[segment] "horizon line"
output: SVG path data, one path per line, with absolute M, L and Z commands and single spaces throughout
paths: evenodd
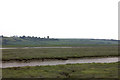
M 111 39 L 105 38 L 71 38 L 73 37 L 69 38 L 59 38 L 55 37 L 57 38 L 54 37 L 54 39 L 99 39 L 103 40 L 101 39 L 106 40 L 118 40 L 120 39 L 116 39 L 110 38 Z M 38 37 L 43 38 L 47 38 L 48 36 L 44 37 L 36 36 L 26 36 L 24 35 L 20 36 L 16 35 L 12 36 L 8 36 L 0 35 L 1 38 L 1 36 L 6 37 L 23 37 L 21 36 L 30 37 Z M 49 40 L 50 39 L 51 39 L 53 38 L 49 36 Z

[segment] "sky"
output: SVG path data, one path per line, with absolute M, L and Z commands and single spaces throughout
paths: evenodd
M 85 38 L 104 39 L 118 39 L 118 1 L 120 0 L 0 0 L 0 35 L 8 36 L 12 36 L 16 35 L 21 36 L 25 35 L 28 36 L 33 36 L 44 37 L 49 36 L 52 38 Z

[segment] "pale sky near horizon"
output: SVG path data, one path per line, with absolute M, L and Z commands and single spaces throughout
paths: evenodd
M 118 39 L 118 1 L 120 0 L 0 0 L 0 35 L 11 36 L 17 35 L 20 36 L 24 35 L 29 36 L 33 36 L 44 37 L 49 36 L 53 38 L 86 38 L 105 39 Z

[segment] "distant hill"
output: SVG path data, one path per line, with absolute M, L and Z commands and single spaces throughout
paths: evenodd
M 2 41 L 3 47 L 6 46 L 10 47 L 9 46 L 15 47 L 24 46 L 88 46 L 103 45 L 116 45 L 118 44 L 118 40 L 114 40 L 110 39 L 112 40 L 104 39 L 57 39 L 46 37 L 48 38 L 33 37 L 28 37 L 30 36 L 26 37 L 27 36 L 18 37 L 12 36 L 14 37 L 6 37 L 2 36 Z

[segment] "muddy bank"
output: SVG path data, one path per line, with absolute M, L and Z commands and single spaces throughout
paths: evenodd
M 118 57 L 107 57 L 105 58 L 86 58 L 76 59 L 78 58 L 74 59 L 62 60 L 51 60 L 43 61 L 39 60 L 26 62 L 14 62 L 16 61 L 12 62 L 8 62 L 2 63 L 2 68 L 15 67 L 29 66 L 37 66 L 50 65 L 55 65 L 66 64 L 70 64 L 83 63 L 107 63 L 118 62 Z
M 120 57 L 118 56 L 110 55 L 112 56 L 89 56 L 77 57 L 78 56 L 74 57 L 64 57 L 66 58 L 62 57 L 50 58 L 37 58 L 23 59 L 7 59 L 9 60 L 5 59 L 2 59 L 2 63 L 13 62 L 25 62 L 38 61 L 46 61 L 53 60 L 51 61 L 56 60 L 63 60 L 76 59 L 89 59 L 93 58 L 91 59 L 98 58 L 107 58 L 116 57 Z

